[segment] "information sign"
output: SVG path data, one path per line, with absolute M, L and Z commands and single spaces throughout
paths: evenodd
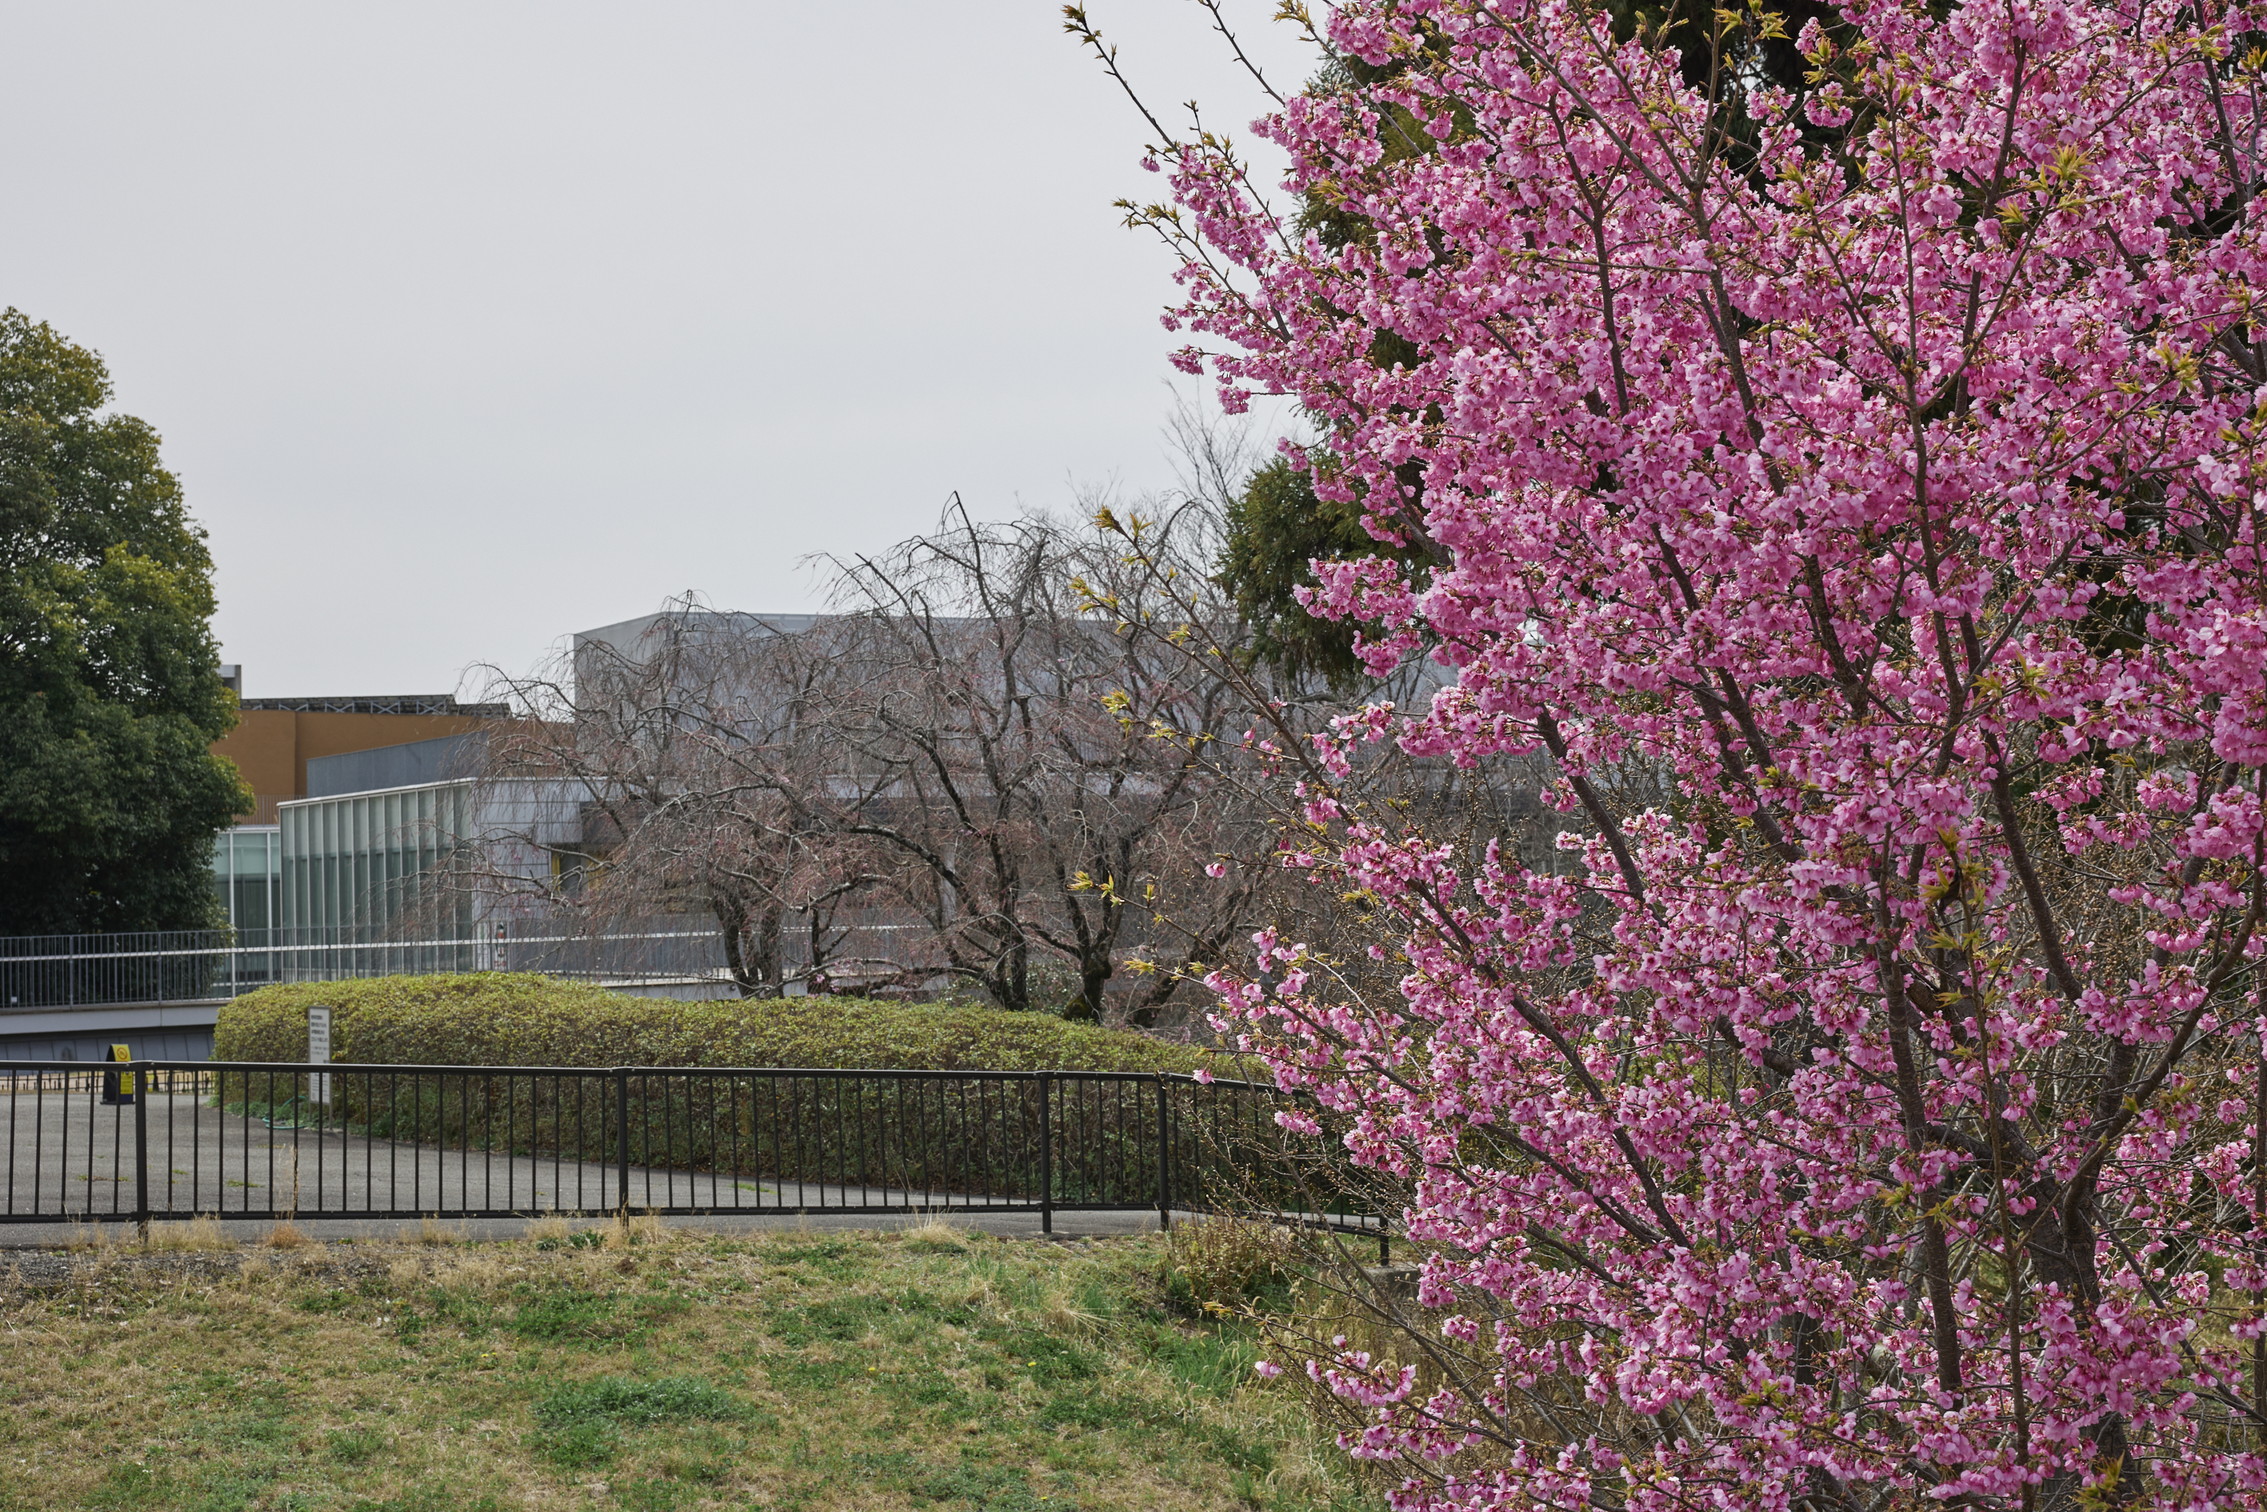
M 331 1008 L 325 1005 L 316 1004 L 309 1007 L 307 1030 L 307 1059 L 310 1064 L 327 1065 L 331 1057 Z M 309 1101 L 326 1106 L 331 1100 L 331 1075 L 325 1071 L 309 1074 Z
M 130 1071 L 104 1073 L 102 1102 L 107 1105 L 132 1105 L 136 1099 L 136 1074 Z M 133 1057 L 130 1046 L 113 1042 L 106 1058 L 112 1064 L 132 1062 Z

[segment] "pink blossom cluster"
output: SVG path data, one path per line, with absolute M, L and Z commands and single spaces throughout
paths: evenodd
M 1380 538 L 1425 537 L 1438 561 L 1422 578 L 1385 559 L 1320 565 L 1315 612 L 1360 620 L 1374 669 L 1429 647 L 1456 675 L 1425 710 L 1352 721 L 1326 739 L 1294 858 L 1391 918 L 1399 993 L 1369 1000 L 1297 942 L 1263 935 L 1256 970 L 1217 977 L 1224 1022 L 1341 1120 L 1354 1158 L 1404 1180 L 1431 1323 L 1489 1359 L 1483 1377 L 1439 1386 L 1354 1350 L 1310 1370 L 1366 1418 L 1347 1448 L 1403 1467 L 1399 1508 L 2256 1507 L 2267 1503 L 2267 1015 L 2260 996 L 2267 633 L 2259 506 L 2267 473 L 2267 248 L 2255 210 L 2267 172 L 2257 5 L 2159 0 L 1856 0 L 1799 30 L 1800 89 L 1754 65 L 1778 11 L 1721 9 L 1713 68 L 1576 0 L 1344 0 L 1326 24 L 1349 73 L 1288 99 L 1254 128 L 1286 151 L 1303 220 L 1269 207 L 1216 138 L 1160 148 L 1177 207 L 1155 218 L 1184 244 L 1181 365 L 1213 374 L 1232 410 L 1256 391 L 1294 396 L 1326 431 L 1302 460 L 1325 496 L 1361 500 Z M 1459 763 L 1546 752 L 1573 828 L 1559 865 L 1454 847 L 1338 800 L 1329 773 L 1352 742 L 1383 738 Z

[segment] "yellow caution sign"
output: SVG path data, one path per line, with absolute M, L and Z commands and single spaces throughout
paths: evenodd
M 136 1102 L 137 1088 L 137 1075 L 131 1071 L 105 1072 L 102 1100 L 105 1105 L 131 1105 Z M 106 1060 L 110 1063 L 131 1063 L 134 1058 L 128 1044 L 112 1043 Z

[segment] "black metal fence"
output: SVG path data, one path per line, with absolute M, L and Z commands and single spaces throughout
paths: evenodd
M 1048 1230 L 1058 1210 L 1263 1211 L 1347 1230 L 1380 1231 L 1370 1213 L 1348 1211 L 1337 1141 L 1288 1132 L 1275 1121 L 1285 1095 L 1261 1084 L 1146 1073 L 323 1065 L 150 1061 L 98 1067 L 72 1062 L 0 1064 L 0 1113 L 7 1118 L 4 1223 L 138 1221 L 197 1218 L 371 1218 L 618 1214 L 1037 1213 Z

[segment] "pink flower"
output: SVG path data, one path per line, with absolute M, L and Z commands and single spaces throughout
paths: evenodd
M 1173 319 L 1232 409 L 1253 392 L 1287 395 L 1321 428 L 1301 454 L 1326 502 L 1361 505 L 1381 551 L 1316 565 L 1309 611 L 1349 623 L 1372 672 L 1430 653 L 1454 678 L 1419 708 L 1372 707 L 1298 742 L 1246 737 L 1266 771 L 1305 776 L 1277 859 L 1365 909 L 1356 950 L 1260 935 L 1248 970 L 1215 972 L 1219 1022 L 1301 1097 L 1281 1129 L 1333 1141 L 1393 1191 L 1424 1262 L 1421 1316 L 1474 1360 L 1450 1385 L 1341 1344 L 1307 1367 L 1350 1411 L 1347 1452 L 1403 1466 L 1406 1512 L 1623 1504 L 1638 1512 L 1792 1505 L 2005 1507 L 2110 1493 L 2145 1512 L 2262 1505 L 2267 1455 L 2219 1416 L 2257 1408 L 2241 1342 L 2267 1330 L 2251 1135 L 2266 1028 L 2252 999 L 2267 763 L 2267 443 L 2255 323 L 2267 266 L 2261 90 L 2225 38 L 2267 28 L 2259 9 L 2063 1 L 1850 6 L 1804 25 L 1793 65 L 1736 38 L 1713 72 L 1560 0 L 1346 0 L 1319 13 L 1346 60 L 1256 125 L 1290 165 L 1279 211 L 1215 135 L 1162 149 L 1184 258 Z M 1386 741 L 1446 768 L 1532 771 L 1548 824 L 1475 850 L 1347 798 Z

